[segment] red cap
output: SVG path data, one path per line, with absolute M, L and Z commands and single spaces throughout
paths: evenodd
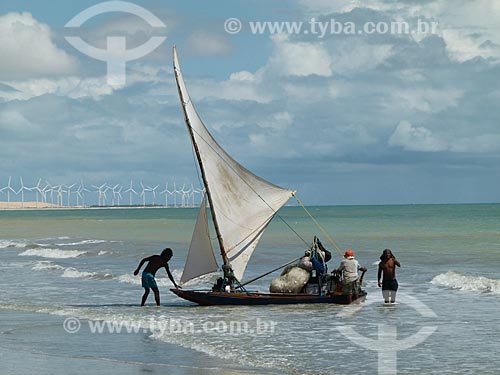
M 347 249 L 344 255 L 345 258 L 352 257 L 356 256 L 355 255 L 352 249 L 348 249 L 348 251 Z

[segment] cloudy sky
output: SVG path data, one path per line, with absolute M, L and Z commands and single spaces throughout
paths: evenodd
M 199 185 L 191 147 L 183 119 L 172 69 L 172 45 L 176 44 L 187 85 L 199 113 L 220 144 L 242 164 L 274 183 L 294 189 L 306 204 L 348 204 L 500 202 L 500 2 L 496 0 L 396 0 L 196 1 L 131 1 L 155 15 L 166 27 L 153 27 L 137 15 L 119 12 L 96 15 L 78 27 L 64 27 L 76 15 L 101 1 L 87 0 L 42 2 L 34 0 L 0 2 L 0 188 L 12 177 L 16 189 L 21 175 L 27 185 L 34 185 L 41 178 L 53 184 L 68 184 L 82 180 L 88 185 L 107 183 L 128 185 L 130 180 L 151 185 L 170 183 Z M 167 36 L 165 41 L 151 53 L 126 63 L 126 82 L 120 85 L 107 78 L 107 62 L 96 60 L 75 48 L 66 37 L 78 37 L 86 44 L 105 51 L 110 46 L 108 37 L 126 37 L 126 49 L 138 48 L 151 38 Z M 302 22 L 302 29 L 255 30 L 255 21 Z M 384 32 L 383 26 L 405 21 L 411 29 L 410 33 Z M 357 32 L 367 25 L 382 25 L 377 32 Z M 227 21 L 231 17 L 242 22 L 238 33 Z M 339 32 L 338 26 L 356 25 L 356 32 Z M 418 25 L 435 25 L 433 30 L 417 29 Z

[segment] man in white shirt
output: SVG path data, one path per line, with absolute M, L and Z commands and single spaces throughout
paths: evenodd
M 368 270 L 364 267 L 360 267 L 358 262 L 355 257 L 353 250 L 349 249 L 344 253 L 344 258 L 341 262 L 338 271 L 342 273 L 343 279 L 343 294 L 348 296 L 348 302 L 351 303 L 353 299 L 357 298 L 360 285 L 359 284 L 359 280 L 358 271 L 366 272 Z

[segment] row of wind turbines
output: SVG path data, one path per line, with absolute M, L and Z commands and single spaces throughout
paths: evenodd
M 12 176 L 9 176 L 7 185 L 0 189 L 0 200 L 11 204 L 14 195 L 17 202 L 21 197 L 21 207 L 25 206 L 27 194 L 38 204 L 48 204 L 69 207 L 82 207 L 89 206 L 87 202 L 100 207 L 146 206 L 177 207 L 195 207 L 199 205 L 206 189 L 194 188 L 192 183 L 186 190 L 186 183 L 179 189 L 175 181 L 170 185 L 166 182 L 163 190 L 160 190 L 160 185 L 144 185 L 142 181 L 134 189 L 134 183 L 131 179 L 129 187 L 118 184 L 104 183 L 100 185 L 92 185 L 88 189 L 84 184 L 82 179 L 79 183 L 54 185 L 47 181 L 40 178 L 35 186 L 26 186 L 21 176 L 16 189 L 12 184 Z

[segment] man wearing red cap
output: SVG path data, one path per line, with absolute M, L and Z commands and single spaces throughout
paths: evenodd
M 343 278 L 343 294 L 348 296 L 349 303 L 351 303 L 353 299 L 357 298 L 360 285 L 358 281 L 359 280 L 358 271 L 366 272 L 368 270 L 364 267 L 360 267 L 358 262 L 355 258 L 355 255 L 352 249 L 348 249 L 344 254 L 344 258 L 341 262 L 338 271 L 342 272 Z

